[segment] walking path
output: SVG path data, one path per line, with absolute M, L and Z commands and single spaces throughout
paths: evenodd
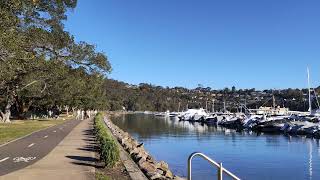
M 84 120 L 71 131 L 49 154 L 42 159 L 31 165 L 25 168 L 0 177 L 0 180 L 58 180 L 56 179 L 63 180 L 89 180 L 94 179 L 95 167 L 95 162 L 97 161 L 94 150 L 95 144 L 94 136 L 92 134 L 92 120 Z M 21 159 L 20 163 L 27 163 L 23 161 L 26 159 Z M 36 144 L 32 145 L 30 148 L 36 146 Z M 2 166 L 1 161 L 0 166 Z

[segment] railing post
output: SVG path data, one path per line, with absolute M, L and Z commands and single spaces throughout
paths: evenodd
M 191 180 L 192 179 L 191 175 L 192 177 L 192 162 L 193 154 L 191 154 L 188 159 L 188 180 Z
M 240 178 L 239 178 L 227 170 L 223 168 L 222 163 L 220 163 L 220 164 L 211 159 L 207 156 L 202 153 L 196 152 L 190 155 L 188 159 L 188 180 L 192 180 L 192 160 L 195 156 L 199 156 L 203 158 L 213 165 L 218 169 L 217 174 L 218 180 L 222 180 L 223 178 L 223 174 L 224 172 L 235 180 L 240 180 Z
M 220 167 L 218 169 L 218 180 L 222 180 L 223 178 L 223 168 L 222 163 L 220 163 Z

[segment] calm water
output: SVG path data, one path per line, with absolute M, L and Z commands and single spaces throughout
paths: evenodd
M 292 137 L 281 135 L 272 135 L 262 134 L 258 135 L 254 133 L 244 132 L 238 132 L 231 130 L 209 126 L 197 123 L 192 124 L 188 122 L 180 122 L 176 120 L 160 118 L 149 115 L 136 114 L 134 115 L 124 115 L 113 119 L 114 123 L 124 130 L 128 132 L 139 141 L 145 143 L 145 149 L 151 153 L 157 161 L 162 160 L 167 162 L 175 174 L 186 177 L 187 173 L 187 158 L 193 152 L 198 151 L 203 152 L 218 162 L 223 162 L 224 167 L 234 173 L 242 179 L 261 180 L 277 179 L 281 180 L 288 179 L 309 179 L 320 180 L 320 153 L 319 140 L 308 139 L 301 137 Z M 207 180 L 216 178 L 216 172 L 206 161 L 196 158 L 193 164 L 193 179 Z

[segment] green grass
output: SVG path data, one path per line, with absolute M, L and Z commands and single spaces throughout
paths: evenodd
M 94 121 L 94 125 L 95 133 L 98 143 L 100 147 L 99 150 L 100 160 L 104 162 L 106 167 L 114 167 L 119 160 L 120 158 L 118 146 L 114 139 L 112 138 L 103 121 L 103 114 L 99 113 L 95 116 Z
M 67 120 L 72 119 L 69 117 L 64 119 L 67 119 L 65 120 L 61 119 L 63 118 L 58 119 L 46 120 L 47 119 L 37 120 L 12 120 L 12 123 L 0 123 L 0 144 L 4 144 L 5 143 L 24 136 L 36 131 L 53 126 L 64 122 Z
M 99 172 L 96 172 L 96 177 L 95 175 L 96 178 L 94 179 L 99 180 L 109 180 L 111 179 L 107 176 Z

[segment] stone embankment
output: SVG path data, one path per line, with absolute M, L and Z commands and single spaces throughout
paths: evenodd
M 105 118 L 105 120 L 106 124 L 112 133 L 113 135 L 119 142 L 125 150 L 129 153 L 131 157 L 134 161 L 139 167 L 146 176 L 151 180 L 186 180 L 178 176 L 173 175 L 172 170 L 171 172 L 167 163 L 163 161 L 157 162 L 155 160 L 144 148 L 142 143 L 137 142 L 129 133 L 125 132 L 115 125 L 107 118 Z

